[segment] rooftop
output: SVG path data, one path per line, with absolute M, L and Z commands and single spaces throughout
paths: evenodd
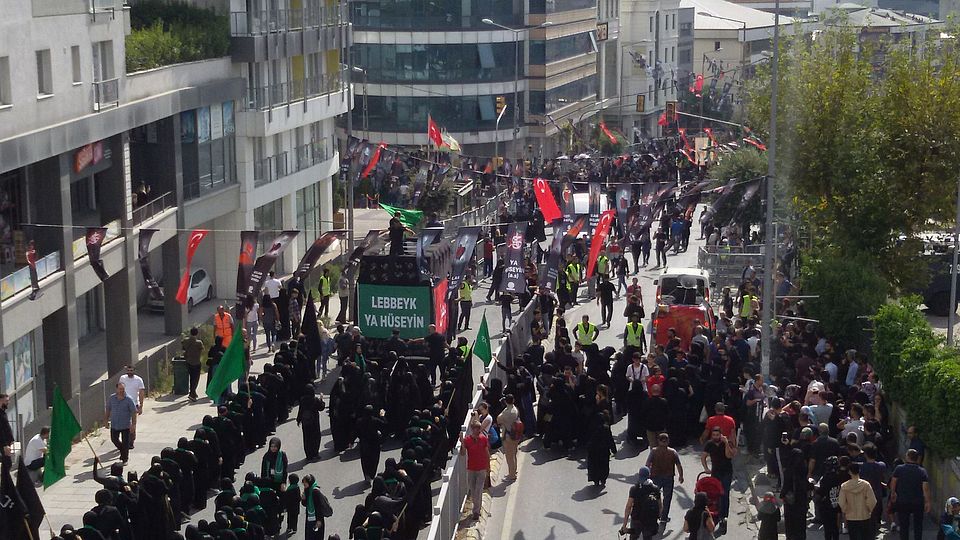
M 823 13 L 822 18 L 827 19 L 831 18 L 831 13 L 843 12 L 848 19 L 847 25 L 860 28 L 867 27 L 875 28 L 938 24 L 942 21 L 921 15 L 881 8 L 865 7 L 845 2 Z
M 723 0 L 681 0 L 680 8 L 693 8 L 695 12 L 694 26 L 696 30 L 739 30 L 743 28 L 743 24 L 733 21 L 741 21 L 746 24 L 746 29 L 773 27 L 775 14 L 766 12 Z M 791 25 L 795 19 L 787 16 L 780 16 L 780 25 Z M 700 14 L 707 13 L 717 16 L 713 17 Z

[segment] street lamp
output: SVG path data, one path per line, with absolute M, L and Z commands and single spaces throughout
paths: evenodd
M 517 29 L 502 25 L 486 17 L 480 21 L 485 24 L 509 31 L 514 33 L 515 54 L 514 97 L 513 128 L 514 154 L 519 154 L 516 147 L 517 143 L 517 135 L 519 131 L 519 111 L 520 109 L 518 97 L 519 75 L 520 58 L 519 57 L 519 33 L 532 29 L 546 28 L 554 24 L 548 21 L 534 27 L 525 27 Z
M 369 137 L 368 112 L 368 99 L 367 76 L 367 71 L 364 69 L 357 66 L 351 66 L 352 72 L 362 74 L 363 78 L 363 129 L 365 137 Z

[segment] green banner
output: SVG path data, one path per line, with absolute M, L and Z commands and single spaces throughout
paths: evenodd
M 364 284 L 358 284 L 359 327 L 364 336 L 372 338 L 389 338 L 393 328 L 399 329 L 401 338 L 419 338 L 427 335 L 427 326 L 432 323 L 431 310 L 431 288 L 424 286 L 395 286 Z

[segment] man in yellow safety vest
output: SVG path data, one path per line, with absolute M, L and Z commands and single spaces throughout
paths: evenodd
M 632 358 L 633 352 L 645 353 L 645 332 L 642 325 L 639 320 L 639 313 L 633 313 L 625 327 L 623 343 L 624 348 L 623 352 L 625 358 Z
M 332 293 L 331 288 L 330 268 L 324 268 L 323 273 L 320 278 L 318 283 L 318 287 L 320 294 L 320 308 L 317 316 L 329 316 L 329 301 Z
M 599 335 L 599 330 L 596 325 L 589 322 L 589 315 L 583 315 L 581 322 L 575 326 L 574 331 L 576 341 L 582 345 L 580 346 L 587 346 L 593 344 Z
M 580 283 L 582 276 L 582 266 L 572 255 L 565 269 L 565 273 L 570 302 L 576 305 L 580 304 L 577 300 Z
M 462 330 L 470 329 L 470 314 L 472 306 L 472 296 L 473 288 L 470 277 L 463 280 L 458 291 L 459 308 L 460 312 L 458 322 L 457 329 L 461 331 L 461 323 L 463 326 Z

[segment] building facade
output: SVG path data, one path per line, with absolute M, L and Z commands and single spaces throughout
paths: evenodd
M 676 100 L 678 93 L 678 48 L 681 23 L 678 19 L 680 0 L 626 0 L 621 7 L 621 35 L 620 46 L 621 84 L 619 109 L 616 117 L 625 134 L 635 139 L 657 137 L 660 132 L 657 122 L 660 115 L 664 111 L 666 102 Z
M 131 31 L 131 12 L 139 9 L 117 0 L 1 0 L 6 16 L 0 27 L 0 235 L 0 392 L 12 395 L 12 417 L 29 430 L 34 420 L 44 417 L 54 385 L 71 401 L 141 357 L 142 341 L 180 333 L 189 326 L 188 308 L 176 302 L 173 294 L 186 267 L 185 246 L 189 230 L 200 228 L 211 231 L 192 263 L 193 281 L 206 289 L 190 296 L 235 299 L 239 230 L 258 229 L 268 242 L 276 229 L 302 229 L 300 241 L 285 252 L 281 269 L 290 269 L 310 238 L 333 221 L 331 177 L 337 169 L 333 117 L 349 109 L 348 94 L 340 76 L 339 53 L 348 34 L 343 7 L 336 3 L 264 12 L 218 2 L 223 20 L 230 19 L 230 56 L 127 72 L 125 38 Z M 147 259 L 166 292 L 161 315 L 147 313 L 148 295 L 138 261 L 141 231 L 155 228 Z M 101 255 L 105 274 L 102 280 L 89 262 L 85 240 L 89 227 L 106 229 Z M 35 244 L 39 290 L 32 296 L 27 251 L 30 241 Z M 102 397 L 95 408 L 80 412 L 83 425 L 102 408 Z
M 353 126 L 355 136 L 402 146 L 427 146 L 427 118 L 428 114 L 462 144 L 464 154 L 492 156 L 497 145 L 501 155 L 514 158 L 552 152 L 550 137 L 557 135 L 559 122 L 583 108 L 594 108 L 600 86 L 597 71 L 600 43 L 597 36 L 598 6 L 596 0 L 472 0 L 412 1 L 360 0 L 352 2 L 353 62 L 363 73 L 354 73 L 355 90 L 359 93 Z M 497 98 L 506 103 L 507 110 L 498 125 Z

